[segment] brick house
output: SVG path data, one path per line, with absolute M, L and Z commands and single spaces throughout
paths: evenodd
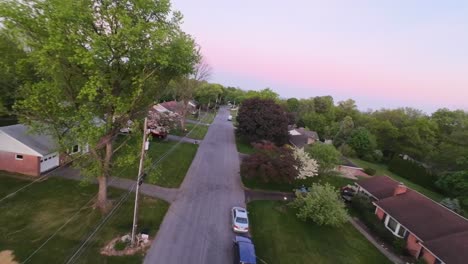
M 60 155 L 57 146 L 51 136 L 40 134 L 32 134 L 28 132 L 28 127 L 20 124 L 10 126 L 0 127 L 0 170 L 34 176 L 38 176 L 43 173 L 58 167 L 63 161 L 66 155 Z M 83 149 L 78 145 L 70 146 L 69 155 L 88 151 Z
M 421 194 L 386 176 L 379 176 L 362 180 L 357 182 L 358 191 L 363 193 L 371 197 L 375 206 L 375 213 L 385 226 L 394 236 L 405 239 L 408 252 L 417 259 L 423 258 L 429 264 L 443 263 L 450 264 L 455 264 L 468 263 L 468 220 Z

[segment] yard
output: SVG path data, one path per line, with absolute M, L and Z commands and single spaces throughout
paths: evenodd
M 76 250 L 98 224 L 103 217 L 99 212 L 92 207 L 92 203 L 87 204 L 97 193 L 97 185 L 83 185 L 73 181 L 55 178 L 51 178 L 43 182 L 36 183 L 14 196 L 0 203 L 0 250 L 12 250 L 17 262 L 23 262 L 53 234 L 77 212 L 82 209 L 77 215 L 30 259 L 29 263 L 64 263 Z M 100 255 L 99 251 L 108 241 L 117 236 L 131 232 L 133 211 L 133 193 L 122 205 L 84 249 L 83 253 L 78 258 L 78 263 L 142 263 L 143 255 L 138 255 L 126 257 L 108 257 Z M 166 202 L 144 197 L 140 206 L 140 218 L 139 227 L 148 228 L 152 237 L 155 235 L 169 206 Z M 0 172 L 0 198 L 30 182 L 15 178 L 7 177 L 5 173 Z M 115 203 L 121 197 L 124 192 L 110 188 L 109 196 Z
M 402 182 L 407 186 L 417 191 L 438 202 L 443 199 L 443 195 L 440 194 L 427 189 L 404 178 L 388 170 L 387 166 L 383 164 L 377 164 L 365 161 L 358 159 L 354 158 L 350 161 L 363 168 L 368 168 L 366 167 L 372 168 L 376 170 L 376 175 L 386 175 L 392 178 L 397 181 Z
M 150 145 L 147 155 L 155 162 L 169 151 L 171 151 L 156 167 L 159 172 L 159 176 L 150 183 L 155 184 L 163 187 L 176 188 L 181 184 L 187 172 L 198 149 L 198 145 L 187 143 L 180 143 L 173 141 L 169 141 L 153 140 Z M 129 166 L 122 168 L 114 168 L 113 175 L 118 175 L 121 177 L 132 179 L 136 179 L 138 171 L 138 161 Z M 127 143 L 131 145 L 135 143 Z M 149 178 L 145 181 L 148 182 Z M 119 139 L 121 142 L 123 139 Z
M 248 179 L 242 176 L 242 181 L 245 187 L 252 189 L 263 190 L 279 191 L 288 192 L 292 192 L 294 188 L 299 188 L 302 184 L 308 187 L 312 185 L 312 183 L 318 182 L 321 183 L 328 183 L 338 189 L 348 184 L 354 183 L 354 180 L 333 175 L 328 175 L 326 176 L 318 176 L 306 179 L 307 180 L 297 180 L 290 184 L 286 183 L 278 183 L 270 182 L 266 183 L 258 179 Z
M 199 115 L 201 116 L 200 120 L 199 120 L 192 115 L 190 115 L 186 118 L 188 119 L 196 121 L 199 121 L 206 124 L 210 124 L 214 121 L 214 117 L 215 119 L 217 113 L 213 111 L 208 112 L 204 111 Z
M 238 136 L 236 136 L 236 144 L 238 152 L 245 154 L 250 154 L 254 153 L 255 150 L 251 144 L 247 142 L 248 141 Z
M 186 137 L 199 140 L 202 140 L 205 136 L 207 132 L 209 127 L 205 125 L 201 124 L 196 125 L 191 123 L 186 123 L 186 131 L 183 131 L 179 129 L 174 129 L 170 131 L 170 134 L 178 136 L 185 136 L 190 132 L 190 133 L 191 134 Z
M 295 215 L 294 209 L 290 208 L 284 202 L 262 201 L 256 201 L 248 204 L 249 214 L 252 234 L 257 256 L 265 262 L 270 264 L 293 263 L 297 264 L 306 263 L 347 263 L 351 264 L 356 263 L 392 263 L 383 255 L 355 229 L 349 224 L 337 229 L 314 225 L 312 222 L 304 222 L 298 219 Z

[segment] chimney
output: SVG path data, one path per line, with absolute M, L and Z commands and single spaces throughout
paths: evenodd
M 401 181 L 395 188 L 393 195 L 394 196 L 395 196 L 406 193 L 407 192 L 407 188 Z

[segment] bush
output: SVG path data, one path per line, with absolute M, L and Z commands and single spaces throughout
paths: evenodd
M 121 251 L 125 249 L 129 244 L 129 242 L 127 241 L 122 241 L 120 238 L 114 245 L 114 249 L 117 251 Z
M 374 175 L 376 174 L 376 170 L 372 168 L 368 167 L 364 169 L 364 172 L 369 175 Z
M 453 197 L 457 197 L 466 196 L 468 193 L 468 170 L 466 171 L 461 171 L 449 174 L 444 174 L 437 180 L 436 185 L 438 187 L 446 194 Z
M 417 163 L 410 160 L 405 160 L 399 157 L 400 156 L 396 156 L 389 162 L 389 170 L 419 185 L 432 190 L 438 191 L 437 187 L 435 183 L 438 179 L 436 175 Z
M 343 144 L 337 149 L 340 151 L 343 156 L 350 157 L 352 158 L 357 156 L 356 152 L 352 147 L 347 144 Z
M 336 149 L 333 145 L 329 144 L 316 143 L 306 149 L 310 156 L 318 162 L 319 166 L 319 173 L 322 174 L 327 172 L 331 170 L 340 163 L 341 154 Z
M 298 193 L 296 195 L 296 199 L 290 204 L 294 207 L 299 209 L 297 216 L 302 220 L 310 219 L 319 225 L 323 225 L 335 227 L 341 226 L 343 224 L 348 221 L 348 215 L 343 201 L 341 200 L 337 191 L 334 187 L 327 183 L 323 185 L 317 183 L 313 183 L 310 189 L 310 192 L 305 195 Z
M 394 238 L 392 245 L 396 252 L 401 255 L 407 255 L 408 253 L 406 246 L 406 241 L 404 239 L 398 238 Z

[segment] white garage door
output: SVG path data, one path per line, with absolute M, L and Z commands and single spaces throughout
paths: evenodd
M 41 173 L 47 171 L 56 167 L 59 166 L 59 156 L 58 152 L 54 152 L 56 153 L 52 153 L 41 158 L 40 163 L 40 171 Z

